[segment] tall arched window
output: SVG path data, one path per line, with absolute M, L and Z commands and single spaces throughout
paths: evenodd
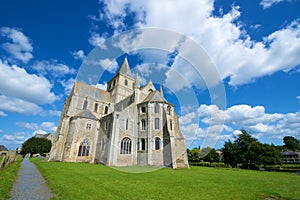
M 142 119 L 141 122 L 141 128 L 142 130 L 146 130 L 146 123 L 145 119 Z
M 87 138 L 83 140 L 83 143 L 82 141 L 79 147 L 78 154 L 78 156 L 88 156 L 89 154 L 90 147 L 90 143 L 88 139 Z
M 130 138 L 126 137 L 124 138 L 123 138 L 120 145 L 121 145 L 120 148 L 120 154 L 131 154 L 131 143 L 132 143 Z
M 105 105 L 104 114 L 107 114 L 108 112 L 108 106 L 106 106 Z
M 159 118 L 155 118 L 155 129 L 160 129 L 160 125 L 159 122 L 160 122 Z
M 141 112 L 144 113 L 146 112 L 146 109 L 144 105 L 141 109 Z
M 128 80 L 126 78 L 124 82 L 125 86 L 129 85 L 128 84 Z
M 146 141 L 143 137 L 141 140 L 141 150 L 146 150 Z
M 156 137 L 155 140 L 155 150 L 159 150 L 160 148 L 160 144 L 161 142 L 159 137 Z
M 160 108 L 158 103 L 156 103 L 154 108 L 154 112 L 157 113 L 159 113 Z
M 94 108 L 94 112 L 97 112 L 98 110 L 98 103 L 95 103 Z
M 170 116 L 171 114 L 172 108 L 169 106 L 167 107 L 168 113 Z
M 173 128 L 172 126 L 173 126 L 172 122 L 171 118 L 169 124 L 170 122 L 170 130 L 174 129 Z
M 86 110 L 88 105 L 88 100 L 86 99 L 84 100 L 83 109 Z

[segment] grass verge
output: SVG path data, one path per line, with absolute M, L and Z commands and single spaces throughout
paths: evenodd
M 193 166 L 189 169 L 180 169 L 174 170 L 166 168 L 147 173 L 141 173 L 137 174 L 121 172 L 106 166 L 82 163 L 47 162 L 36 159 L 30 159 L 36 165 L 47 181 L 49 186 L 53 192 L 57 194 L 59 199 L 248 199 L 293 199 L 299 199 L 300 195 L 299 184 L 300 186 L 300 177 L 295 174 L 232 169 L 216 168 L 194 167 Z
M 18 159 L 18 160 L 14 162 L 8 166 L 4 168 L 0 169 L 0 200 L 8 199 L 9 197 L 9 193 L 13 185 L 17 178 L 19 169 L 22 161 L 22 159 Z

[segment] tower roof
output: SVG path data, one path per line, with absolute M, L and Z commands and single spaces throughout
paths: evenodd
M 130 77 L 132 77 L 132 75 L 128 62 L 127 57 L 126 56 L 125 58 L 118 72 L 118 73 L 129 76 Z

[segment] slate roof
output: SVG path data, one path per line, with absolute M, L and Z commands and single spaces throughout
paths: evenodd
M 167 104 L 167 100 L 156 90 L 151 92 L 150 93 L 146 98 L 145 98 L 143 102 L 166 102 Z
M 75 117 L 79 117 L 92 119 L 97 120 L 98 118 L 93 114 L 92 113 L 92 112 L 88 110 L 85 110 L 75 115 Z
M 126 56 L 118 72 L 119 73 L 126 75 L 130 77 L 132 77 L 132 75 L 128 62 L 127 58 Z
M 8 151 L 8 150 L 4 145 L 0 145 L 0 151 Z

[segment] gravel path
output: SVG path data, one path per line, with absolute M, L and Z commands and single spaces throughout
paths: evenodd
M 51 192 L 47 185 L 46 186 L 45 180 L 37 169 L 34 164 L 30 162 L 28 158 L 25 158 L 21 164 L 21 166 L 18 179 L 14 185 L 11 191 L 11 200 L 47 200 L 54 196 Z

